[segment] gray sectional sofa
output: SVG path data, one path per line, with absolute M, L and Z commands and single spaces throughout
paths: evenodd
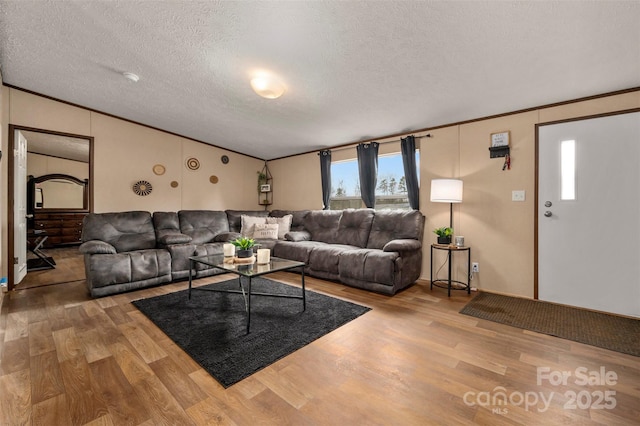
M 84 221 L 81 251 L 84 255 L 87 285 L 92 296 L 97 297 L 185 279 L 189 276 L 189 256 L 223 253 L 223 244 L 241 235 L 252 236 L 249 224 L 262 221 L 280 224 L 280 238 L 257 240 L 261 247 L 271 249 L 273 256 L 304 262 L 306 274 L 385 294 L 392 294 L 412 284 L 419 278 L 421 270 L 424 217 L 419 211 L 375 211 L 371 209 L 348 209 L 341 211 L 312 210 L 294 211 L 185 210 L 177 212 L 154 212 L 135 211 L 116 213 L 89 214 Z M 223 273 L 221 270 L 198 264 L 194 273 L 197 278 Z

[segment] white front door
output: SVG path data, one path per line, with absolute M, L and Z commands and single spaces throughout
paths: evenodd
M 538 298 L 542 300 L 631 316 L 640 317 L 640 112 L 617 115 L 543 126 L 539 126 L 538 149 Z
M 16 260 L 14 263 L 14 285 L 18 284 L 27 274 L 27 263 L 26 258 L 27 246 L 26 242 L 27 224 L 26 194 L 27 188 L 27 141 L 21 132 L 16 130 L 14 141 L 14 228 L 14 256 Z

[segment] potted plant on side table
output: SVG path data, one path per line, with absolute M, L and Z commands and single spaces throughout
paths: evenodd
M 451 237 L 453 234 L 453 229 L 450 227 L 439 227 L 441 228 L 437 228 L 433 231 L 437 236 L 437 243 L 440 244 L 450 244 L 451 242 Z
M 253 256 L 253 247 L 255 246 L 255 242 L 253 239 L 245 237 L 240 237 L 230 242 L 237 248 L 236 253 L 237 258 L 248 258 Z

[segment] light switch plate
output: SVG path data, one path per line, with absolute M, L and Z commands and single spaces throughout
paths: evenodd
M 525 191 L 523 190 L 513 190 L 512 193 L 512 201 L 516 201 L 521 202 L 525 201 Z

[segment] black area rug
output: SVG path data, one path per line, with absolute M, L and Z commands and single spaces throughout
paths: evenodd
M 367 312 L 371 309 L 310 291 L 306 292 L 306 310 L 302 311 L 302 300 L 255 296 L 251 297 L 251 332 L 246 334 L 246 312 L 242 294 L 230 294 L 199 291 L 192 291 L 192 297 L 189 302 L 187 290 L 132 302 L 141 311 L 220 383 L 226 388 L 280 359 Z M 252 292 L 262 292 L 297 295 L 301 295 L 301 289 L 262 278 L 252 278 Z M 204 286 L 221 289 L 238 289 L 238 279 Z
M 49 264 L 42 259 L 39 258 L 27 259 L 27 271 L 32 271 L 52 269 L 55 267 Z M 52 257 L 45 257 L 51 264 L 56 265 L 56 263 Z
M 535 300 L 500 295 L 481 292 L 459 312 L 467 315 L 570 340 L 635 356 L 640 356 L 640 319 L 635 319 Z

